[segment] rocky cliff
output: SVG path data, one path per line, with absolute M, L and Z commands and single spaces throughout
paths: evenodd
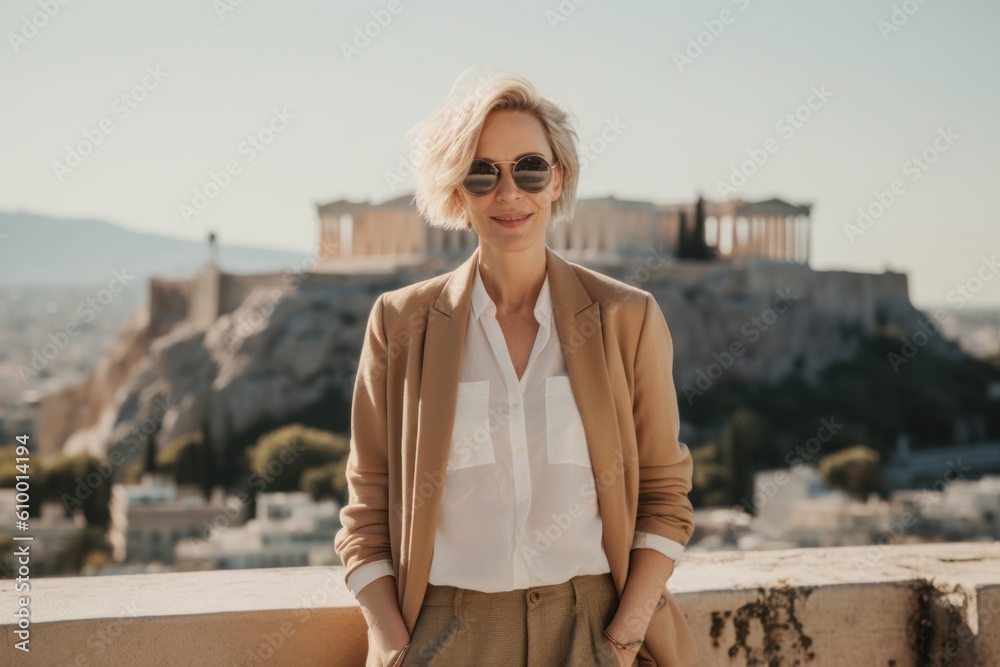
M 213 299 L 219 309 L 207 316 L 203 302 L 192 317 L 177 317 L 185 305 L 175 297 L 166 320 L 155 313 L 138 313 L 120 333 L 114 346 L 83 385 L 47 397 L 43 402 L 40 436 L 48 450 L 85 451 L 105 455 L 117 449 L 127 463 L 143 456 L 147 439 L 159 449 L 179 434 L 204 429 L 224 464 L 235 464 L 234 442 L 243 446 L 268 428 L 300 418 L 346 433 L 349 425 L 349 402 L 364 329 L 373 302 L 380 293 L 449 270 L 438 264 L 368 275 L 300 274 L 285 276 L 195 277 L 202 290 L 211 277 L 224 285 L 214 293 L 239 295 Z M 675 376 L 682 403 L 691 390 L 708 391 L 715 382 L 775 381 L 793 372 L 810 379 L 829 364 L 850 357 L 860 339 L 884 325 L 911 336 L 934 318 L 915 309 L 909 302 L 905 275 L 815 271 L 804 266 L 759 261 L 734 264 L 684 262 L 653 257 L 637 257 L 589 267 L 652 292 L 659 302 L 670 327 L 675 345 Z M 952 344 L 932 334 L 926 344 L 945 354 L 960 354 Z M 239 290 L 225 289 L 225 280 L 238 280 Z

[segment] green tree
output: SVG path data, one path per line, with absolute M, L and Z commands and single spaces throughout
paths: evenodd
M 715 441 L 709 441 L 698 446 L 692 448 L 693 468 L 693 487 L 690 496 L 690 500 L 695 507 L 728 507 L 735 503 L 733 495 L 732 472 L 719 462 L 719 447 Z
M 346 456 L 337 461 L 322 466 L 310 468 L 304 471 L 301 480 L 301 490 L 310 494 L 314 500 L 318 501 L 330 498 L 337 500 L 341 505 L 346 504 L 348 498 L 345 469 L 346 470 L 347 457 Z
M 262 436 L 255 445 L 247 449 L 249 468 L 262 482 L 265 488 L 261 489 L 261 484 L 250 484 L 256 489 L 271 492 L 300 490 L 303 473 L 307 470 L 339 461 L 349 453 L 349 439 L 323 430 L 306 427 L 300 424 L 292 424 L 275 430 Z
M 756 412 L 748 408 L 740 407 L 733 411 L 723 431 L 720 462 L 723 468 L 727 470 L 731 481 L 732 501 L 737 502 L 739 498 L 751 498 L 753 491 L 752 466 L 772 444 L 774 436 L 768 421 Z
M 821 476 L 828 486 L 843 490 L 862 500 L 866 499 L 871 492 L 880 492 L 882 487 L 882 479 L 879 452 L 867 446 L 859 444 L 833 453 L 820 459 L 819 467 Z
M 211 495 L 211 491 L 217 480 L 215 458 L 211 448 L 200 431 L 195 431 L 179 436 L 170 442 L 156 458 L 156 468 L 171 474 L 178 485 L 197 485 L 207 498 Z
M 693 221 L 689 228 L 686 211 L 679 211 L 679 239 L 677 255 L 679 258 L 699 260 L 710 260 L 716 257 L 716 251 L 706 243 L 705 238 L 706 219 L 705 210 L 705 200 L 699 195 L 696 202 Z
M 81 508 L 89 525 L 105 530 L 110 522 L 109 504 L 111 495 L 112 479 L 112 465 L 105 460 L 96 458 L 86 453 L 82 453 L 72 456 L 58 455 L 42 464 L 36 481 L 40 482 L 41 494 L 32 494 L 32 501 L 37 496 L 39 501 L 56 500 L 61 502 L 68 516 L 77 508 Z

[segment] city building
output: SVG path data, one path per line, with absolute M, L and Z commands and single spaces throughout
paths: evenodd
M 248 521 L 245 525 L 212 532 L 206 539 L 187 539 L 180 542 L 175 549 L 175 565 L 177 570 L 203 570 L 322 565 L 336 565 L 340 563 L 332 545 L 340 523 L 339 519 L 340 505 L 332 500 L 314 502 L 310 494 L 302 492 L 283 492 L 279 493 L 262 493 L 257 496 L 257 517 Z
M 183 486 L 179 488 L 174 482 L 166 478 L 146 474 L 139 485 L 123 485 L 126 506 L 124 524 L 119 530 L 117 518 L 122 513 L 112 509 L 114 532 L 125 535 L 125 563 L 148 563 L 155 561 L 164 564 L 173 564 L 174 548 L 181 540 L 188 538 L 202 539 L 217 525 L 236 526 L 246 522 L 247 508 L 233 496 L 225 498 L 221 488 L 216 488 L 210 500 L 206 500 L 199 489 Z M 117 538 L 113 535 L 110 540 L 115 543 Z

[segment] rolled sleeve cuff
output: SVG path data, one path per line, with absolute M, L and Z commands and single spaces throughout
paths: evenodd
M 346 579 L 345 583 L 357 599 L 358 594 L 369 584 L 382 576 L 389 575 L 395 576 L 393 565 L 391 560 L 380 560 L 363 565 L 356 570 Z
M 669 557 L 675 561 L 679 560 L 683 553 L 685 545 L 673 540 L 655 534 L 639 531 L 635 531 L 632 548 L 650 548 L 658 551 Z

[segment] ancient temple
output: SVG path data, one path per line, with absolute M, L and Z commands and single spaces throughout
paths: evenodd
M 472 230 L 446 230 L 430 227 L 422 221 L 409 194 L 378 204 L 342 200 L 318 206 L 321 233 L 319 259 L 324 264 L 379 258 L 419 261 L 434 256 L 450 257 L 467 255 L 479 241 Z M 554 225 L 547 233 L 547 245 L 568 258 L 576 259 L 645 254 L 652 248 L 658 252 L 676 254 L 680 246 L 682 227 L 691 235 L 697 218 L 696 203 L 659 204 L 606 197 L 578 200 L 572 223 Z M 791 263 L 809 264 L 810 205 L 796 205 L 777 199 L 754 202 L 734 199 L 722 202 L 703 200 L 703 240 L 719 261 L 751 257 Z

